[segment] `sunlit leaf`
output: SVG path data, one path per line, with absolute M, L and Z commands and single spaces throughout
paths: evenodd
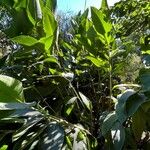
M 27 46 L 31 46 L 35 45 L 38 41 L 38 40 L 30 36 L 22 35 L 15 37 L 11 39 L 12 41 L 17 43 L 20 44 Z
M 90 60 L 95 66 L 100 67 L 104 65 L 105 63 L 102 59 L 93 57 L 91 56 L 87 56 L 86 58 Z
M 80 92 L 79 93 L 79 94 L 83 103 L 86 107 L 87 109 L 91 111 L 92 109 L 92 104 L 90 100 L 84 95 Z
M 11 77 L 3 75 L 0 75 L 0 102 L 5 102 L 3 103 L 10 102 L 24 101 L 23 90 L 22 83 L 19 81 Z

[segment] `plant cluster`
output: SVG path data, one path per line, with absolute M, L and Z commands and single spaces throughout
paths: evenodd
M 0 145 L 0 150 L 11 149 L 16 150 L 21 149 L 26 150 L 30 149 L 57 150 L 61 149 L 65 150 L 80 149 L 78 150 L 103 149 L 111 150 L 134 149 L 149 149 L 150 145 L 150 122 L 149 118 L 150 108 L 150 78 L 149 59 L 150 57 L 148 28 L 149 24 L 150 4 L 146 1 L 131 0 L 130 2 L 126 0 L 120 2 L 110 9 L 107 4 L 107 0 L 102 0 L 102 4 L 100 9 L 93 7 L 90 8 L 91 13 L 89 18 L 89 8 L 83 14 L 80 13 L 73 18 L 70 23 L 66 22 L 72 27 L 66 29 L 71 33 L 65 35 L 63 30 L 59 31 L 58 22 L 55 16 L 56 0 L 22 0 L 18 1 L 14 0 L 0 0 L 0 19 L 2 28 L 0 34 L 4 36 L 0 39 L 2 50 L 0 60 Z M 136 26 L 131 26 L 133 19 L 136 20 Z M 141 32 L 136 39 L 137 32 Z M 3 26 L 6 22 L 7 26 Z

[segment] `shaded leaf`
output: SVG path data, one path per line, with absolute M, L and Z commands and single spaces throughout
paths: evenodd
M 128 115 L 127 116 L 126 107 L 126 102 L 131 95 L 135 94 L 135 91 L 130 89 L 131 90 L 127 90 L 122 94 L 121 95 L 118 99 L 118 102 L 116 106 L 116 114 L 118 118 L 118 120 L 122 123 L 126 120 Z
M 132 118 L 132 128 L 135 138 L 137 142 L 141 139 L 142 133 L 145 129 L 146 125 L 146 122 L 145 117 L 146 119 L 145 112 L 140 108 L 139 107 L 138 111 L 135 112 Z
M 117 150 L 122 150 L 123 146 L 124 146 L 125 138 L 125 131 L 123 126 L 117 121 L 117 123 L 116 121 L 111 130 L 111 132 L 112 140 L 114 145 L 114 149 Z
M 113 112 L 109 114 L 108 114 L 104 120 L 103 124 L 102 125 L 102 134 L 105 136 L 111 129 L 116 122 L 117 121 L 117 117 L 115 113 Z

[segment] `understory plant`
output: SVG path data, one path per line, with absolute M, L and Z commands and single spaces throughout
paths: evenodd
M 0 149 L 11 149 L 15 150 L 22 149 L 46 149 L 51 150 L 68 149 L 73 150 L 79 149 L 83 150 L 98 149 L 116 150 L 127 149 L 147 149 L 150 147 L 149 142 L 149 111 L 150 107 L 149 94 L 150 87 L 149 83 L 150 77 L 150 72 L 148 62 L 149 50 L 149 41 L 145 35 L 140 38 L 138 44 L 138 48 L 140 47 L 140 54 L 136 53 L 136 42 L 133 47 L 131 40 L 123 36 L 118 28 L 121 22 L 117 22 L 117 15 L 111 13 L 113 9 L 109 9 L 106 0 L 102 0 L 101 8 L 90 7 L 91 15 L 88 9 L 82 14 L 80 13 L 71 20 L 71 35 L 69 39 L 63 38 L 59 32 L 58 25 L 55 15 L 56 4 L 56 0 L 23 0 L 17 1 L 13 0 L 0 0 L 1 7 L 0 11 L 4 14 L 1 20 L 7 20 L 7 26 L 2 26 L 2 34 L 9 40 L 10 48 L 7 52 L 2 54 L 0 61 L 0 136 Z M 136 76 L 124 83 L 121 77 L 125 77 L 126 71 L 133 71 L 125 66 L 130 65 L 127 61 L 135 55 L 139 58 Z M 146 2 L 141 7 L 147 12 L 150 5 Z M 145 65 L 141 65 L 145 54 L 148 58 L 144 59 Z M 144 43 L 145 37 L 148 42 Z M 134 4 L 139 2 L 134 0 Z M 116 22 L 114 21 L 116 16 Z

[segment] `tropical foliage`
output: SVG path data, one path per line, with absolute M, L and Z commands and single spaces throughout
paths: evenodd
M 105 149 L 109 150 L 134 149 L 149 149 L 150 145 L 149 141 L 150 137 L 150 122 L 149 118 L 150 108 L 150 83 L 150 73 L 149 64 L 150 60 L 149 45 L 149 28 L 150 4 L 146 1 L 139 0 L 123 1 L 118 2 L 110 9 L 107 4 L 107 0 L 102 0 L 101 8 L 90 7 L 91 15 L 88 9 L 83 13 L 74 16 L 69 24 L 70 29 L 67 29 L 68 37 L 63 36 L 64 29 L 59 31 L 58 22 L 55 15 L 56 5 L 56 0 L 22 0 L 18 1 L 14 0 L 0 0 L 0 25 L 1 26 L 0 39 L 0 102 L 0 150 L 11 149 L 15 150 L 22 149 L 42 149 L 54 150 L 65 149 L 76 150 Z

